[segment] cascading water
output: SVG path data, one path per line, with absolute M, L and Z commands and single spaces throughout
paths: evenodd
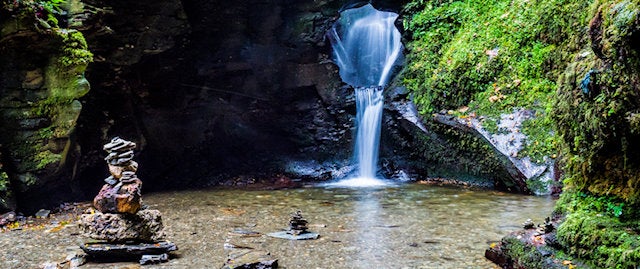
M 396 13 L 379 11 L 369 4 L 360 7 L 343 11 L 329 34 L 334 50 L 335 60 L 339 67 L 342 80 L 355 88 L 355 92 L 357 112 L 357 130 L 354 154 L 358 167 L 358 175 L 354 178 L 338 182 L 337 185 L 346 186 L 370 186 L 385 185 L 384 181 L 376 179 L 379 143 L 383 105 L 383 90 L 389 80 L 393 68 L 402 58 L 402 49 L 401 36 L 394 23 L 398 16 Z

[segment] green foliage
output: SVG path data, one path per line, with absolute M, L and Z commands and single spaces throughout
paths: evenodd
M 535 1 L 517 0 L 477 0 L 455 1 L 424 0 L 411 2 L 404 7 L 413 15 L 405 20 L 404 26 L 412 39 L 407 46 L 410 52 L 404 73 L 404 84 L 413 92 L 414 100 L 423 115 L 443 110 L 452 110 L 462 106 L 469 106 L 469 112 L 487 117 L 486 127 L 492 128 L 491 122 L 497 120 L 501 114 L 510 113 L 516 108 L 521 107 L 534 110 L 536 118 L 525 124 L 522 130 L 529 138 L 523 153 L 539 161 L 545 156 L 551 156 L 557 151 L 552 122 L 549 118 L 557 78 L 578 48 L 576 37 L 583 35 L 589 1 L 567 0 Z
M 7 173 L 3 171 L 0 171 L 0 192 L 4 192 L 8 190 L 9 188 L 9 179 Z
M 60 56 L 58 58 L 59 63 L 63 68 L 76 67 L 80 67 L 82 68 L 76 72 L 84 72 L 87 65 L 93 61 L 93 54 L 89 50 L 85 39 L 81 32 L 73 30 L 60 30 L 58 34 L 63 44 Z
M 611 196 L 597 196 L 590 193 L 575 191 L 568 191 L 563 194 L 563 198 L 558 202 L 556 210 L 567 214 L 566 219 L 558 228 L 557 237 L 559 241 L 566 249 L 569 254 L 574 255 L 585 260 L 587 264 L 596 268 L 634 268 L 640 265 L 640 223 L 637 214 L 633 209 L 638 204 L 628 204 L 619 198 Z
M 59 24 L 59 18 L 61 18 L 64 13 L 62 6 L 66 1 L 64 0 L 46 0 L 42 1 L 34 0 L 2 0 L 2 7 L 3 11 L 7 11 L 25 17 L 30 17 L 39 22 L 39 25 L 45 28 L 57 28 Z
M 527 244 L 526 244 L 514 236 L 508 236 L 502 239 L 502 249 L 506 256 L 510 257 L 516 261 L 519 267 L 518 268 L 540 269 L 544 269 L 567 268 L 557 261 L 558 256 L 562 256 L 562 254 L 548 246 L 541 246 L 537 247 Z M 542 253 L 553 253 L 553 255 L 546 255 Z
M 37 160 L 36 169 L 40 170 L 46 168 L 48 165 L 53 164 L 58 164 L 62 159 L 62 155 L 60 154 L 53 153 L 49 151 L 42 151 L 37 154 L 36 159 Z

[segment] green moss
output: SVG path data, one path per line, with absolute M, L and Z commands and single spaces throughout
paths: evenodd
M 39 66 L 44 72 L 44 85 L 38 92 L 46 93 L 35 102 L 29 103 L 31 110 L 23 113 L 19 118 L 9 119 L 13 124 L 23 120 L 29 120 L 37 118 L 46 118 L 50 125 L 40 129 L 17 132 L 12 135 L 8 135 L 6 147 L 10 149 L 16 157 L 22 160 L 17 166 L 18 173 L 33 172 L 40 172 L 46 168 L 58 168 L 50 164 L 60 164 L 65 159 L 63 139 L 67 139 L 75 127 L 76 121 L 81 109 L 81 104 L 77 99 L 86 94 L 90 88 L 88 81 L 84 78 L 84 73 L 93 56 L 89 50 L 83 34 L 77 30 L 61 28 L 68 18 L 63 8 L 80 7 L 77 3 L 73 5 L 63 5 L 64 1 L 58 0 L 37 1 L 26 0 L 22 1 L 2 1 L 3 8 L 0 12 L 2 16 L 9 15 L 16 19 L 15 25 L 22 25 L 20 31 L 31 31 L 31 34 L 39 35 L 38 40 L 45 43 L 37 45 L 43 48 L 41 58 L 49 58 L 45 66 Z
M 536 247 L 526 244 L 517 238 L 509 236 L 502 240 L 502 249 L 505 255 L 509 257 L 519 266 L 518 268 L 540 269 L 567 268 L 556 260 L 557 257 L 550 257 L 552 252 L 554 254 L 558 251 L 547 246 Z
M 499 174 L 497 171 L 501 171 L 501 163 L 492 147 L 482 139 L 462 131 L 431 122 L 426 122 L 426 127 L 436 135 L 432 136 L 425 136 L 421 133 L 415 136 L 422 142 L 416 143 L 417 147 L 411 150 L 414 157 L 429 165 L 429 176 L 434 177 L 447 177 L 454 176 L 458 179 L 474 184 L 486 186 L 493 186 L 496 180 L 500 178 L 508 178 L 508 175 Z M 507 182 L 505 187 L 515 190 L 515 186 Z
M 584 260 L 587 264 L 596 268 L 634 268 L 640 265 L 640 223 L 637 214 L 634 210 L 638 204 L 628 204 L 619 198 L 608 196 L 596 196 L 589 193 L 574 191 L 570 191 L 563 194 L 564 198 L 558 202 L 557 210 L 567 214 L 563 223 L 559 226 L 557 234 L 558 240 L 566 249 L 568 253 Z
M 603 196 L 610 195 L 618 197 L 628 202 L 635 203 L 640 201 L 640 154 L 637 150 L 640 146 L 640 134 L 635 114 L 640 108 L 640 96 L 638 92 L 640 85 L 640 56 L 638 48 L 638 42 L 640 34 L 640 21 L 637 16 L 639 1 L 626 1 L 602 0 L 593 3 L 589 31 L 591 42 L 590 50 L 584 50 L 577 54 L 558 80 L 558 94 L 554 101 L 553 118 L 558 132 L 561 136 L 562 146 L 566 158 L 567 184 L 578 190 Z
M 36 27 L 53 28 L 57 28 L 59 24 L 60 19 L 65 19 L 65 12 L 61 6 L 67 1 L 63 0 L 46 0 L 42 1 L 32 0 L 2 0 L 2 11 L 21 18 L 21 20 L 28 19 L 32 19 L 37 22 Z
M 511 113 L 514 108 L 526 108 L 534 111 L 536 116 L 530 124 L 526 122 L 521 131 L 529 137 L 521 156 L 530 156 L 539 161 L 545 156 L 550 156 L 557 153 L 557 139 L 550 119 L 557 78 L 582 41 L 578 39 L 584 31 L 589 5 L 589 1 L 567 0 L 538 1 L 482 0 L 459 1 L 413 1 L 407 5 L 406 10 L 412 13 L 403 26 L 409 32 L 411 40 L 407 46 L 410 51 L 406 68 L 403 73 L 404 83 L 414 94 L 414 100 L 424 115 L 443 110 L 454 110 L 462 106 L 469 106 L 469 114 L 482 115 L 489 119 L 486 126 L 492 129 L 491 121 L 495 121 L 502 114 Z

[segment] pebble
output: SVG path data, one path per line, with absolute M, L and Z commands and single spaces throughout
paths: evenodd
M 43 209 L 41 209 L 35 213 L 35 216 L 38 218 L 45 218 L 49 217 L 51 211 L 49 210 Z

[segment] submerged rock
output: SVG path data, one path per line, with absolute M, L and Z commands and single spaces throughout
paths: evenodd
M 234 251 L 229 254 L 227 260 L 223 265 L 222 269 L 274 269 L 278 268 L 278 260 L 272 257 L 269 252 L 254 250 L 237 250 L 239 251 Z

